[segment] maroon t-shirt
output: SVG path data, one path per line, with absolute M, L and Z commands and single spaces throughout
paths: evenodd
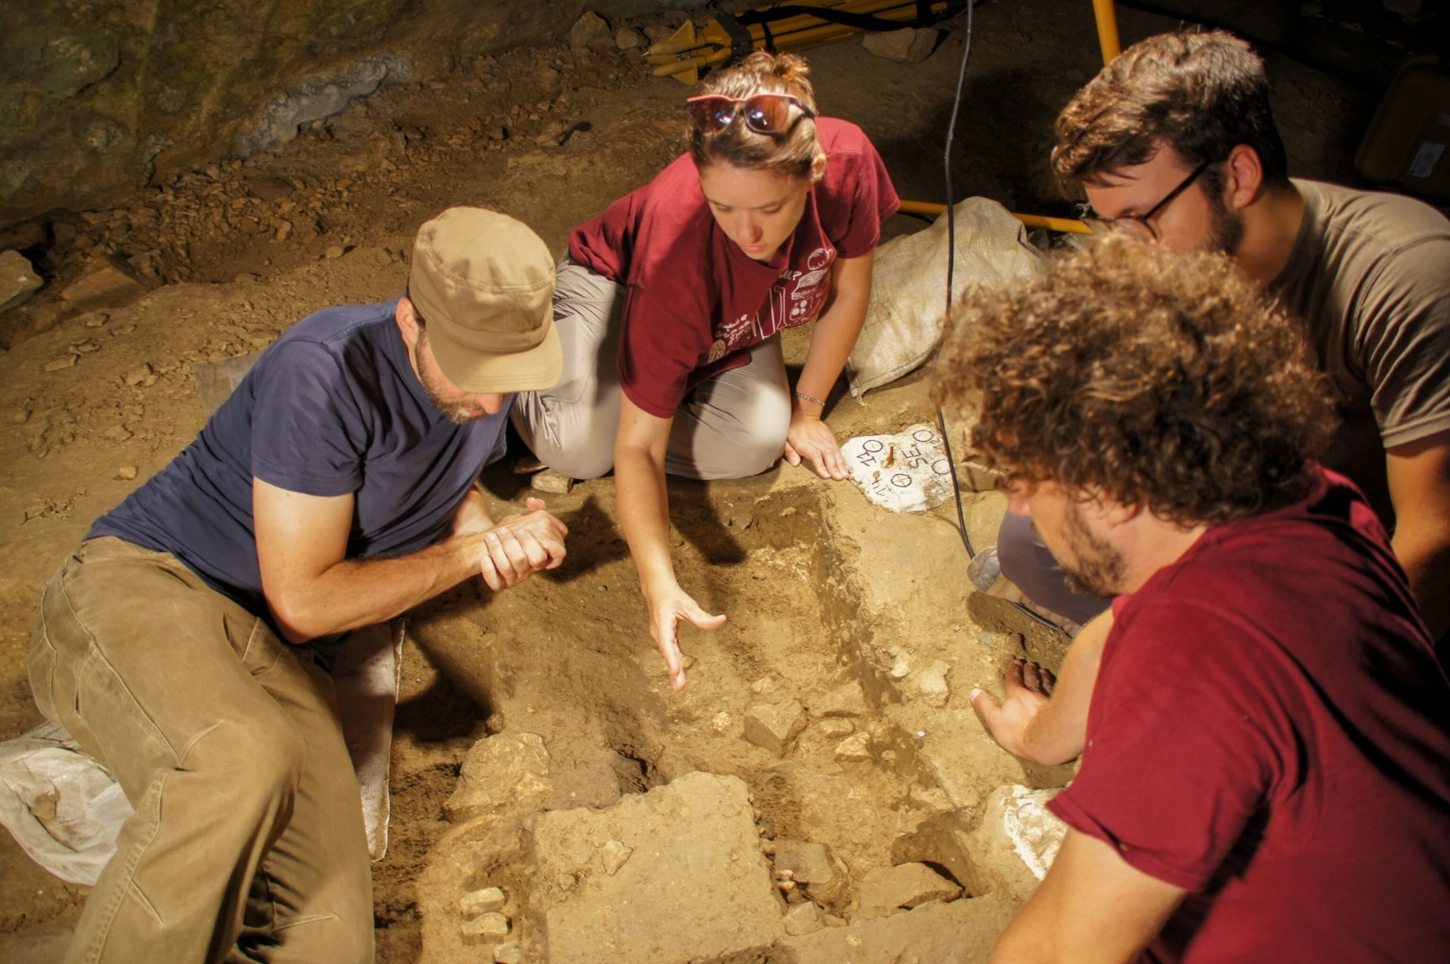
M 1191 892 L 1150 947 L 1149 960 L 1200 962 L 1450 962 L 1450 690 L 1380 523 L 1346 479 L 1320 471 L 1306 500 L 1288 508 L 1209 529 L 1176 563 L 1156 573 L 1135 595 L 1119 597 L 1093 695 L 1080 774 L 1049 806 L 1071 826 L 1113 846 L 1129 865 Z
M 863 256 L 877 245 L 881 221 L 899 208 L 899 202 L 882 160 L 862 130 L 846 121 L 822 117 L 817 122 L 819 141 L 828 158 L 824 177 L 811 189 L 799 226 L 767 263 L 751 259 L 717 227 L 700 187 L 697 168 L 688 154 L 677 159 L 647 185 L 616 201 L 601 215 L 571 232 L 569 258 L 593 271 L 627 287 L 619 361 L 622 389 L 638 407 L 659 418 L 671 418 L 687 392 L 704 380 L 748 362 L 746 351 L 781 330 L 814 320 L 827 301 L 834 260 Z

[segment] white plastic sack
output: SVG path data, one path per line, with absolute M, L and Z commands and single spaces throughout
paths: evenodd
M 947 217 L 943 213 L 928 229 L 884 243 L 877 249 L 873 266 L 871 297 L 863 328 L 845 368 L 852 395 L 858 395 L 907 375 L 927 360 L 942 336 L 946 311 Z M 1001 203 L 973 196 L 955 205 L 955 260 L 952 283 L 954 297 L 959 297 L 970 285 L 995 283 L 1034 276 L 1045 269 L 1044 255 L 1028 241 L 1025 227 Z
M 121 788 L 104 768 L 80 748 L 63 728 L 49 722 L 13 740 L 0 743 L 0 821 L 32 859 L 70 885 L 93 886 L 115 850 L 120 827 L 134 813 Z

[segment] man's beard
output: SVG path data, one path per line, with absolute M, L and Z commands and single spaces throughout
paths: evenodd
M 1089 531 L 1081 518 L 1080 511 L 1076 503 L 1070 503 L 1065 516 L 1064 536 L 1071 554 L 1075 557 L 1072 566 L 1062 559 L 1058 560 L 1062 568 L 1066 585 L 1075 592 L 1100 597 L 1112 597 L 1122 591 L 1125 560 L 1118 550 Z
M 487 417 L 489 413 L 481 408 L 465 403 L 445 398 L 443 393 L 446 383 L 440 370 L 426 359 L 431 358 L 431 353 L 425 354 L 424 349 L 427 344 L 427 329 L 420 329 L 414 351 L 420 380 L 430 401 L 446 419 L 458 425 L 464 425 Z
M 1208 198 L 1211 210 L 1210 233 L 1210 250 L 1234 256 L 1242 240 L 1244 232 L 1243 214 L 1231 212 L 1220 193 L 1210 190 L 1205 192 Z

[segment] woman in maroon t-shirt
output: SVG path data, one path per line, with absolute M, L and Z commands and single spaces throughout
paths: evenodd
M 859 127 L 817 114 L 804 59 L 758 52 L 707 80 L 702 95 L 689 98 L 689 150 L 652 181 L 574 231 L 559 270 L 554 312 L 565 357 L 562 381 L 553 390 L 519 395 L 512 415 L 522 437 L 545 464 L 573 478 L 593 478 L 615 469 L 620 516 L 650 609 L 651 630 L 677 689 L 685 684 L 675 630 L 682 619 L 709 630 L 722 625 L 726 616 L 706 614 L 677 582 L 670 553 L 666 473 L 701 479 L 746 477 L 767 470 L 782 454 L 794 466 L 807 459 L 823 479 L 845 480 L 849 474 L 833 433 L 821 419 L 827 397 L 858 337 L 869 301 L 872 257 L 883 219 L 899 205 L 881 158 Z M 778 332 L 816 320 L 807 359 L 794 390 L 788 383 Z

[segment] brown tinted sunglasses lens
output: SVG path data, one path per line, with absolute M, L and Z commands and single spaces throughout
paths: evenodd
M 760 134 L 777 134 L 788 129 L 792 120 L 791 108 L 798 103 L 790 96 L 774 94 L 761 94 L 739 101 L 720 95 L 707 95 L 687 100 L 687 108 L 695 124 L 707 135 L 728 127 L 738 113 L 742 113 L 747 127 Z

